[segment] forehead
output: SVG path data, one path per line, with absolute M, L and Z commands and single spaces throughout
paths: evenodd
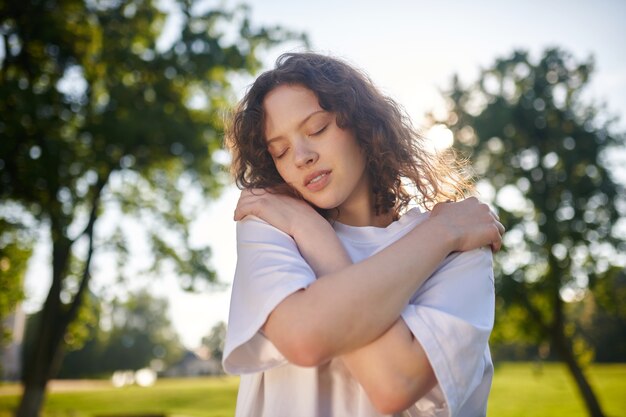
M 281 134 L 283 130 L 297 127 L 299 123 L 315 112 L 322 110 L 317 97 L 313 91 L 301 85 L 280 85 L 268 93 L 263 102 L 263 106 L 265 114 L 265 133 L 268 138 Z

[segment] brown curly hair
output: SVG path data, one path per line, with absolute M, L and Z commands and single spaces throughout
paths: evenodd
M 408 117 L 395 101 L 381 94 L 367 76 L 341 60 L 327 56 L 309 52 L 305 53 L 285 53 L 278 58 L 274 69 L 261 74 L 252 85 L 235 110 L 226 131 L 226 144 L 232 155 L 231 171 L 239 188 L 270 188 L 284 192 L 292 192 L 278 173 L 267 147 L 265 135 L 265 117 L 263 103 L 267 94 L 279 85 L 303 85 L 316 94 L 321 108 L 336 115 L 337 124 L 340 128 L 352 130 L 366 157 L 366 167 L 372 186 L 376 215 L 391 212 L 396 219 L 414 198 L 419 206 L 429 209 L 438 202 L 457 199 L 471 188 L 470 183 L 464 176 L 465 163 L 460 162 L 451 151 L 437 155 L 425 149 L 424 139 L 413 127 Z M 415 187 L 414 192 L 409 191 L 411 185 Z

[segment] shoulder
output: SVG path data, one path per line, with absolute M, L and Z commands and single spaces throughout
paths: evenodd
M 254 216 L 247 216 L 236 224 L 236 235 L 238 259 L 238 263 L 243 260 L 248 262 L 266 260 L 275 258 L 277 262 L 283 262 L 286 258 L 299 260 L 301 257 L 298 247 L 294 239 L 288 234 L 282 231 L 263 220 Z
M 491 251 L 487 248 L 455 253 L 447 258 L 411 299 L 411 304 L 417 305 L 444 313 L 442 317 L 460 319 L 464 322 L 471 323 L 481 328 L 491 328 L 493 321 L 495 296 L 494 277 Z
M 248 215 L 243 219 L 237 222 L 236 226 L 237 238 L 238 241 L 249 241 L 294 240 L 287 234 L 258 217 L 252 215 Z
M 487 247 L 477 249 L 463 252 L 455 252 L 451 254 L 442 262 L 437 271 L 448 269 L 464 268 L 473 269 L 480 269 L 491 270 L 493 267 L 493 256 L 491 250 Z

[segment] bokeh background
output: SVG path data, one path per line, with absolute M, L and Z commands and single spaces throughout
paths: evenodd
M 165 0 L 161 1 L 42 1 L 0 2 L 0 304 L 3 343 L 0 412 L 31 416 L 39 413 L 232 415 L 237 379 L 222 377 L 219 363 L 235 261 L 233 210 L 239 194 L 227 175 L 228 155 L 222 148 L 224 118 L 252 80 L 283 52 L 311 49 L 344 59 L 365 71 L 382 90 L 399 102 L 437 152 L 451 146 L 472 160 L 480 197 L 492 205 L 508 227 L 504 249 L 496 256 L 497 320 L 491 342 L 497 372 L 490 404 L 490 415 L 623 415 L 626 368 L 626 247 L 626 153 L 624 142 L 626 103 L 626 4 L 620 1 L 437 2 L 405 1 L 371 2 L 230 2 Z M 112 396 L 130 395 L 131 409 L 90 396 L 115 386 Z M 197 392 L 200 397 L 166 403 L 167 392 Z

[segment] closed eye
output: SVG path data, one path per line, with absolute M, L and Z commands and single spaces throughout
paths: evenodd
M 325 124 L 322 128 L 311 134 L 309 135 L 311 136 L 315 136 L 319 135 L 325 131 L 328 126 L 328 123 L 326 126 Z
M 285 156 L 288 150 L 288 148 L 285 148 L 287 149 L 281 151 L 274 156 L 275 159 L 280 159 L 284 156 Z

